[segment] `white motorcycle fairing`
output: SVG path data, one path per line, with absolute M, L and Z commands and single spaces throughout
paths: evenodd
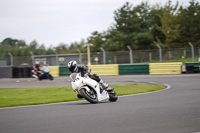
M 81 77 L 81 75 L 82 74 L 78 73 L 73 81 L 71 82 L 73 90 L 79 93 L 80 89 L 85 88 L 89 93 L 90 91 L 90 90 L 88 86 L 92 87 L 96 92 L 98 101 L 106 100 L 109 99 L 109 95 L 107 91 L 103 90 L 104 91 L 100 92 L 100 89 L 101 91 L 99 83 L 92 79 L 87 76 L 88 77 Z M 72 76 L 71 79 L 73 79 Z

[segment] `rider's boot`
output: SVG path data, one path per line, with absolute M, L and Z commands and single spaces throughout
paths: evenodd
M 102 81 L 104 80 L 100 80 L 99 82 L 102 86 L 104 90 L 108 90 L 106 89 L 110 86 L 106 83 Z
M 31 75 L 35 78 L 37 78 L 39 77 L 35 75 Z

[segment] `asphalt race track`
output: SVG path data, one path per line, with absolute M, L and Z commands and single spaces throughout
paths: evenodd
M 86 101 L 73 102 L 45 105 L 23 107 L 5 108 L 0 108 L 0 133 L 80 133 L 153 133 L 196 133 L 200 132 L 200 74 L 187 75 L 152 75 L 108 76 L 103 76 L 104 81 L 109 83 L 116 84 L 128 82 L 128 83 L 137 82 L 155 82 L 161 84 L 168 84 L 172 87 L 166 90 L 153 93 L 123 97 L 119 97 L 118 101 L 113 103 L 109 102 L 104 102 L 97 104 L 91 104 Z M 36 87 L 43 83 L 48 84 L 54 84 L 58 83 L 60 86 L 69 84 L 68 78 L 57 78 L 53 81 L 45 81 L 39 82 L 35 80 L 27 81 L 27 79 L 19 79 L 19 82 L 14 79 L 0 79 L 0 88 L 7 86 L 7 88 L 14 88 L 8 86 L 20 86 L 22 83 L 28 86 L 37 83 Z

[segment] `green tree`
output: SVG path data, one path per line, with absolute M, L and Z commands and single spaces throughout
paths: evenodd
M 131 45 L 132 47 L 136 46 L 132 43 L 134 42 L 135 33 L 139 32 L 140 30 L 139 18 L 134 10 L 133 5 L 128 2 L 126 2 L 122 7 L 114 12 L 114 17 L 115 23 L 110 29 L 108 32 L 108 43 L 106 47 L 109 50 L 119 50 L 119 49 L 123 50 L 127 49 L 126 47 L 127 45 Z
M 1 43 L 3 45 L 17 46 L 22 46 L 20 47 L 26 46 L 26 42 L 24 40 L 20 40 L 9 38 L 4 39 Z
M 191 0 L 190 3 L 190 5 L 186 8 L 181 8 L 180 13 L 179 20 L 181 33 L 180 31 L 180 38 L 181 42 L 185 44 L 185 46 L 188 46 L 188 42 L 192 42 L 194 46 L 200 46 L 200 6 L 199 2 L 194 1 L 196 0 Z
M 101 47 L 105 44 L 106 44 L 105 40 L 106 42 L 106 33 L 105 32 L 99 33 L 98 31 L 94 31 L 93 33 L 92 31 L 92 35 L 88 38 L 88 43 L 90 43 L 94 45 L 91 47 L 91 51 L 99 51 Z
M 162 33 L 165 37 L 165 38 L 164 42 L 160 41 L 160 37 L 159 39 L 157 36 L 155 44 L 156 43 L 160 43 L 158 44 L 165 48 L 176 47 L 178 47 L 173 45 L 175 41 L 179 38 L 180 34 L 180 24 L 178 22 L 178 17 L 177 17 L 179 12 L 179 8 L 180 8 L 178 1 L 174 7 L 171 3 L 171 1 L 167 1 L 169 2 L 162 8 L 161 7 L 161 12 L 157 14 L 160 20 L 161 25 L 156 25 L 156 29 Z
M 83 52 L 84 51 L 86 51 L 84 47 L 84 46 L 86 43 L 84 39 L 83 39 L 79 42 L 75 42 L 71 43 L 69 48 L 68 49 L 68 53 L 78 53 L 78 49 Z
M 66 54 L 68 50 L 68 48 L 66 44 L 62 43 L 60 43 L 59 46 L 55 47 L 55 51 L 60 54 Z
M 160 27 L 162 24 L 160 20 L 160 17 L 158 17 L 162 14 L 162 10 L 160 5 L 156 4 L 154 7 L 153 5 L 150 13 L 150 19 L 151 17 L 150 21 L 151 25 L 150 23 L 150 30 L 153 36 L 154 43 L 155 42 L 159 41 L 160 43 L 158 44 L 163 43 L 164 43 L 166 38 L 164 34 L 162 33 L 163 32 L 157 29 L 158 25 Z
M 153 38 L 152 34 L 150 30 L 151 25 L 150 20 L 150 7 L 148 3 L 147 2 L 145 3 L 143 2 L 139 5 L 135 7 L 131 6 L 133 5 L 127 2 L 119 9 L 114 12 L 114 14 L 115 24 L 108 30 L 107 39 L 107 43 L 104 44 L 106 49 L 111 50 L 127 50 L 127 45 L 129 45 L 134 49 L 140 49 L 151 48 L 152 46 Z
M 35 51 L 37 49 L 38 45 L 37 41 L 35 40 L 31 42 L 29 46 L 30 48 L 31 49 Z

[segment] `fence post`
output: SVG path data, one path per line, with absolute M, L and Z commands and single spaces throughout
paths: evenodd
M 186 58 L 186 52 L 185 48 L 183 52 L 184 54 L 184 58 Z
M 171 60 L 172 56 L 171 51 L 168 51 L 169 56 L 169 60 Z
M 91 65 L 90 50 L 90 46 L 93 46 L 93 44 L 88 43 L 86 44 L 82 47 L 87 47 L 87 51 L 88 63 L 87 64 L 88 66 Z
M 191 48 L 192 58 L 192 62 L 194 62 L 194 47 L 191 42 L 188 42 L 188 44 L 189 44 Z
M 149 52 L 149 62 L 153 61 L 152 60 L 152 54 L 153 53 Z
M 130 46 L 128 44 L 127 46 L 128 50 L 129 48 L 130 60 L 131 65 L 133 63 L 133 59 L 132 50 Z
M 162 63 L 162 49 L 158 43 L 157 46 L 159 49 L 159 51 L 160 63 Z
M 77 50 L 79 54 L 79 64 L 82 64 L 82 54 L 78 48 Z
M 32 65 L 33 67 L 35 63 L 34 62 L 34 55 L 32 51 L 30 51 L 31 56 L 32 60 Z
M 54 52 L 56 56 L 56 66 L 58 66 L 59 65 L 58 60 L 58 55 L 56 51 L 54 51 Z
M 200 47 L 199 49 L 199 57 L 200 55 Z
M 105 51 L 101 46 L 100 50 L 101 49 L 103 53 L 103 63 L 106 64 L 106 56 Z
M 11 66 L 13 66 L 13 57 L 11 53 L 8 53 L 10 57 L 11 62 Z

